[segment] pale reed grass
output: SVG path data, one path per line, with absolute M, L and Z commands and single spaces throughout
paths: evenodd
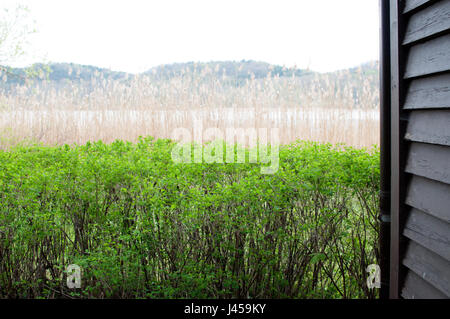
M 278 128 L 280 142 L 287 143 L 297 140 L 307 140 L 334 143 L 342 143 L 358 147 L 369 147 L 379 142 L 378 90 L 373 79 L 361 73 L 314 74 L 301 77 L 287 77 L 269 76 L 264 79 L 251 78 L 239 84 L 232 77 L 220 75 L 215 71 L 207 69 L 200 72 L 188 72 L 167 80 L 159 80 L 143 75 L 118 81 L 109 80 L 99 77 L 89 82 L 68 83 L 57 88 L 45 82 L 39 85 L 25 85 L 16 87 L 13 93 L 5 91 L 0 92 L 0 147 L 5 148 L 22 141 L 42 142 L 47 145 L 81 143 L 99 140 L 108 143 L 117 139 L 136 141 L 139 136 L 152 136 L 156 138 L 171 138 L 175 128 L 186 128 L 192 131 L 200 119 L 204 128 L 217 128 L 225 132 L 226 128 Z M 363 87 L 356 99 L 355 88 L 358 84 Z

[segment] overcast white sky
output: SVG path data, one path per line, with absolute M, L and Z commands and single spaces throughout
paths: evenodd
M 0 7 L 17 3 L 26 3 L 37 22 L 38 33 L 33 40 L 33 51 L 46 54 L 47 60 L 53 62 L 71 62 L 105 67 L 120 71 L 141 72 L 157 65 L 176 62 L 225 60 L 255 60 L 289 66 L 295 66 L 325 72 L 354 66 L 369 61 L 379 59 L 379 23 L 378 0 L 254 0 L 56 0 L 38 0 L 28 1 L 0 0 Z

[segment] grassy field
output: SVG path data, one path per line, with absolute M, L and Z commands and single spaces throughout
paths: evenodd
M 369 298 L 376 297 L 376 292 L 366 287 L 366 267 L 378 261 L 378 223 L 379 151 L 375 147 L 369 150 L 304 142 L 294 143 L 279 147 L 280 169 L 273 175 L 260 174 L 260 164 L 175 164 L 170 157 L 175 142 L 162 139 L 143 138 L 136 143 L 116 141 L 109 145 L 99 142 L 76 146 L 19 146 L 0 153 L 0 297 L 67 298 L 93 297 L 104 298 Z M 70 263 L 82 267 L 82 285 L 80 289 L 67 289 L 65 270 Z

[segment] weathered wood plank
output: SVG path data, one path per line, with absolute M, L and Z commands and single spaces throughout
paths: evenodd
M 446 299 L 447 297 L 445 294 L 441 292 L 421 278 L 416 274 L 412 271 L 408 271 L 405 280 L 402 290 L 401 294 L 403 298 L 412 299 Z
M 400 98 L 403 92 L 404 83 L 402 71 L 404 62 L 403 51 L 401 44 L 401 31 L 398 26 L 404 22 L 400 19 L 401 7 L 402 3 L 398 1 L 389 1 L 389 22 L 390 38 L 389 45 L 384 47 L 390 49 L 390 58 L 388 62 L 390 65 L 389 72 L 387 66 L 383 66 L 384 71 L 388 71 L 390 78 L 390 85 L 391 89 L 388 97 L 391 99 L 389 107 L 391 111 L 390 121 L 391 132 L 385 132 L 391 135 L 389 143 L 384 144 L 385 148 L 390 148 L 391 166 L 390 175 L 390 190 L 391 194 L 390 207 L 390 227 L 389 272 L 389 297 L 398 299 L 400 291 L 401 264 L 400 257 L 400 238 L 401 234 L 400 223 L 400 211 L 403 206 L 399 195 L 404 191 L 402 190 L 404 174 L 400 173 L 400 159 L 402 154 L 400 145 L 402 141 L 402 136 L 397 133 L 400 129 L 401 123 L 400 119 L 403 114 L 400 102 Z M 385 29 L 389 27 L 383 25 Z
M 404 8 L 403 13 L 406 13 L 411 11 L 427 3 L 431 3 L 435 1 L 432 0 L 406 0 Z
M 403 44 L 405 45 L 423 39 L 450 29 L 450 0 L 443 0 L 432 5 L 416 13 L 410 17 L 405 34 Z
M 450 297 L 450 263 L 441 257 L 411 240 L 409 243 L 402 263 L 407 267 L 413 271 L 424 280 L 443 293 L 448 297 Z
M 450 224 L 442 221 L 432 216 L 414 208 L 412 208 L 408 215 L 403 233 L 403 235 L 441 256 L 448 261 L 450 261 Z
M 410 149 L 408 155 L 406 169 L 405 167 L 406 172 L 442 182 L 450 184 L 450 147 L 423 143 L 411 143 Z
M 446 73 L 444 74 L 436 75 L 424 78 L 421 78 L 412 80 L 407 92 L 406 99 L 403 108 L 406 109 L 450 108 L 450 73 Z
M 450 146 L 450 110 L 417 110 L 411 112 L 409 116 L 407 127 L 405 135 L 405 139 L 412 141 L 428 143 Z
M 408 55 L 406 67 L 405 78 L 410 78 L 441 72 L 450 71 L 450 34 L 448 34 L 443 36 L 412 46 Z
M 435 181 L 419 176 L 413 175 L 407 188 L 406 198 L 405 202 L 410 206 L 414 207 L 448 223 L 450 223 L 450 185 Z

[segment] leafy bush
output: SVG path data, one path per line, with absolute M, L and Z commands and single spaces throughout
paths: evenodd
M 375 298 L 377 293 L 366 288 L 366 267 L 378 261 L 378 231 L 379 151 L 302 142 L 280 147 L 280 170 L 274 175 L 262 175 L 258 164 L 176 164 L 171 159 L 171 151 L 175 143 L 169 140 L 155 140 L 149 137 L 134 143 L 117 141 L 109 145 L 99 142 L 78 146 L 45 147 L 41 146 L 16 147 L 7 151 L 0 151 L 0 298 L 47 298 L 234 298 Z M 82 267 L 82 289 L 67 289 L 65 268 L 71 263 Z

